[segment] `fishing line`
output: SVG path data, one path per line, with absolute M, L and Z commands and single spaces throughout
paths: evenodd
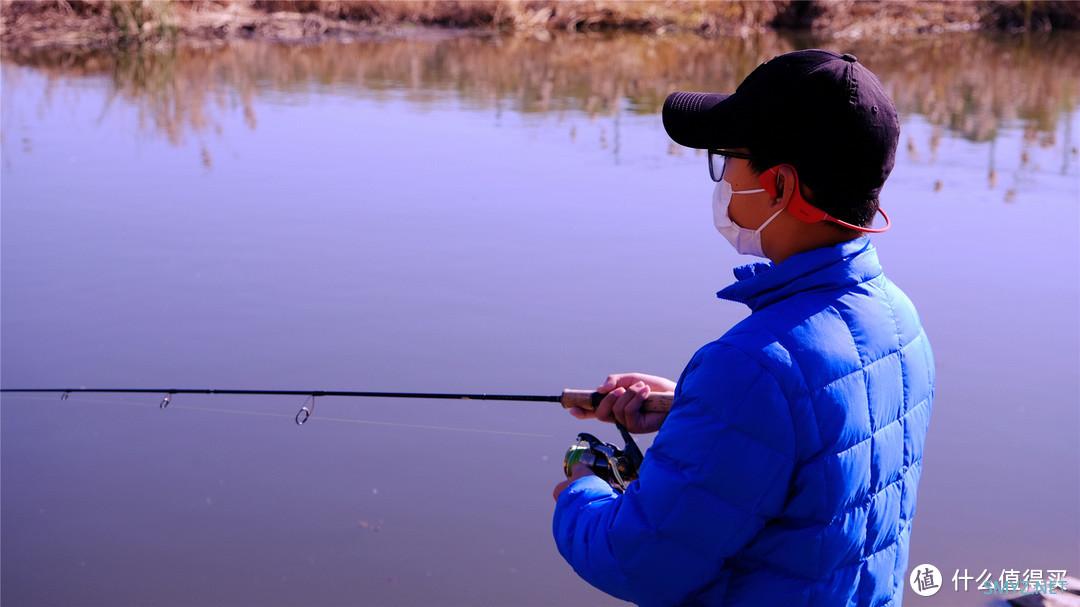
M 607 394 L 590 390 L 564 389 L 561 395 L 541 395 L 466 393 L 443 393 L 299 390 L 259 390 L 163 388 L 151 389 L 116 388 L 40 388 L 18 389 L 3 388 L 0 392 L 61 393 L 60 401 L 68 400 L 73 393 L 164 394 L 158 408 L 168 409 L 175 394 L 287 395 L 306 397 L 293 419 L 297 425 L 303 425 L 314 415 L 316 397 L 325 396 L 443 399 L 545 402 L 558 403 L 565 409 L 576 408 L 594 412 Z M 576 466 L 585 465 L 619 492 L 625 491 L 636 478 L 644 456 L 626 427 L 620 422 L 615 423 L 626 444 L 625 449 L 604 442 L 589 433 L 580 433 L 563 458 L 564 471 L 570 479 Z M 493 434 L 549 438 L 551 435 L 443 426 L 384 422 L 330 417 L 326 421 Z M 651 392 L 640 405 L 643 411 L 668 413 L 675 399 L 673 392 Z M 282 414 L 243 411 L 191 406 L 180 406 L 176 408 L 213 412 L 280 417 L 289 417 Z M 111 404 L 143 405 L 113 401 L 95 401 Z
M 480 429 L 449 426 L 418 424 L 320 416 L 321 420 L 340 423 L 348 423 L 421 429 L 468 432 L 500 435 L 545 438 L 552 438 L 554 435 L 524 432 Z M 291 418 L 295 417 L 288 414 L 224 409 L 186 405 L 172 405 L 168 408 L 231 414 L 261 416 L 280 418 Z M 79 397 L 79 403 L 89 403 L 146 407 L 147 404 L 114 400 L 85 398 Z M 27 396 L 23 399 L 45 402 L 55 402 L 55 399 L 45 398 L 38 396 Z

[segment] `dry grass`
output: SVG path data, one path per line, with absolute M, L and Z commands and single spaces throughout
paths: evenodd
M 586 31 L 615 30 L 657 33 L 692 32 L 704 35 L 747 35 L 769 29 L 791 28 L 851 38 L 978 29 L 1074 29 L 1080 26 L 1080 2 L 1065 0 L 990 0 L 982 2 L 943 0 L 725 0 L 674 0 L 638 1 L 618 0 L 212 0 L 0 0 L 0 34 L 4 47 L 77 46 L 99 47 L 160 42 L 176 38 L 207 40 L 256 37 L 294 42 L 360 36 L 403 26 L 431 26 L 503 31 Z

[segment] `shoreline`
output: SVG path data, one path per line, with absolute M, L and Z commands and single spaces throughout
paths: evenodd
M 840 39 L 918 36 L 967 31 L 1023 32 L 1080 28 L 1080 3 L 1063 0 L 988 0 L 981 2 L 886 0 L 812 0 L 808 2 L 769 0 L 646 2 L 527 0 L 463 0 L 316 2 L 300 0 L 171 0 L 134 1 L 106 0 L 1 0 L 0 5 L 0 42 L 5 51 L 29 51 L 37 49 L 95 49 L 134 46 L 156 46 L 180 43 L 216 45 L 234 40 L 263 40 L 271 42 L 309 44 L 390 38 L 528 33 L 543 40 L 555 33 L 631 32 L 649 34 L 692 33 L 705 37 L 745 37 L 769 31 L 786 31 Z

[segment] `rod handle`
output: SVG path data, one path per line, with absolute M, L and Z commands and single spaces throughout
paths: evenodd
M 590 411 L 595 409 L 606 394 L 591 390 L 569 389 L 564 389 L 559 402 L 566 409 L 576 407 Z M 674 396 L 674 392 L 650 392 L 643 405 L 644 410 L 650 412 L 668 412 L 671 408 Z

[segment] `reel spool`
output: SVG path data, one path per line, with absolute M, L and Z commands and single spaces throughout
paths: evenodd
M 573 466 L 578 463 L 586 464 L 598 477 L 604 480 L 618 492 L 624 492 L 632 481 L 638 477 L 638 471 L 643 460 L 643 455 L 626 428 L 617 422 L 616 424 L 626 444 L 625 448 L 621 449 L 610 443 L 606 443 L 589 433 L 579 433 L 576 440 L 568 449 L 564 457 L 564 472 L 569 479 L 572 474 Z

